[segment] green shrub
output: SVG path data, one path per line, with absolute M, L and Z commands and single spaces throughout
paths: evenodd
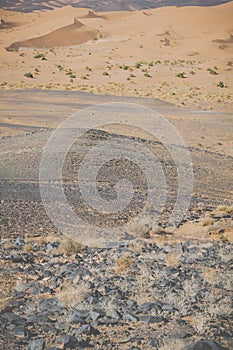
M 141 62 L 137 62 L 136 64 L 135 62 L 135 68 L 140 68 L 142 64 Z
M 217 85 L 218 87 L 223 88 L 225 87 L 225 85 L 223 81 L 220 81 Z
M 30 72 L 28 72 L 24 74 L 25 77 L 30 78 L 34 78 L 32 73 Z
M 176 76 L 177 77 L 181 78 L 185 78 L 185 73 L 183 72 L 179 72 L 181 73 L 177 73 Z
M 35 59 L 44 58 L 44 54 L 42 53 L 37 53 L 34 57 Z
M 210 74 L 214 75 L 218 75 L 218 72 L 216 70 L 209 68 L 206 70 L 209 71 Z

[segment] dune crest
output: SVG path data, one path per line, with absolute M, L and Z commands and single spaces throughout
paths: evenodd
M 89 27 L 85 25 L 76 18 L 74 18 L 74 23 L 55 30 L 45 35 L 38 37 L 33 38 L 23 41 L 16 42 L 10 45 L 7 49 L 9 51 L 17 49 L 21 47 L 42 48 L 46 48 L 61 47 L 77 45 L 84 43 L 91 40 L 96 40 L 102 37 L 102 35 L 99 30 Z

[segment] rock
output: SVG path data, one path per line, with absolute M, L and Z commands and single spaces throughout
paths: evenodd
M 17 337 L 22 338 L 26 338 L 28 337 L 28 333 L 27 329 L 23 326 L 17 326 L 10 332 L 13 334 Z
M 71 314 L 68 320 L 68 322 L 73 324 L 84 323 L 86 319 L 90 316 L 90 312 L 85 310 L 79 310 L 75 311 L 72 315 Z
M 123 315 L 123 320 L 126 320 L 134 322 L 138 321 L 138 320 L 137 316 L 132 313 L 127 313 Z
M 121 319 L 121 315 L 114 309 L 109 309 L 111 310 L 107 310 L 106 315 L 106 316 L 111 317 L 115 319 Z
M 6 314 L 4 315 L 8 322 L 8 323 L 21 325 L 25 325 L 26 323 L 25 319 L 11 312 L 6 312 L 8 313 L 4 313 Z
M 163 318 L 155 316 L 139 316 L 139 320 L 144 323 L 150 324 L 151 323 L 158 323 L 163 322 Z
M 54 248 L 53 247 L 49 242 L 46 247 L 47 250 L 50 251 Z
M 153 310 L 151 309 L 156 308 L 157 310 L 157 305 L 155 303 L 147 302 L 145 303 L 144 303 L 140 305 L 139 304 L 138 310 L 143 313 L 148 313 L 146 312 Z
M 45 346 L 44 340 L 37 339 L 35 340 L 29 341 L 28 347 L 27 350 L 43 350 L 44 348 L 44 344 Z
M 227 350 L 219 344 L 214 341 L 204 340 L 203 341 L 199 341 L 195 343 L 188 348 L 188 350 Z
M 23 238 L 19 238 L 19 237 L 15 240 L 15 244 L 19 245 L 23 245 L 25 243 Z
M 91 319 L 94 321 L 95 321 L 102 315 L 100 313 L 93 311 L 91 311 L 90 314 Z
M 156 349 L 159 349 L 159 341 L 155 338 L 151 339 L 147 342 L 147 344 L 148 346 Z
M 75 330 L 75 333 L 78 335 L 84 334 L 91 335 L 96 335 L 100 333 L 97 329 L 93 328 L 91 325 L 87 324 L 88 325 L 84 325 Z
M 78 343 L 77 339 L 73 336 L 67 335 L 65 335 L 60 337 L 55 341 L 55 345 L 60 349 L 74 349 L 78 344 Z

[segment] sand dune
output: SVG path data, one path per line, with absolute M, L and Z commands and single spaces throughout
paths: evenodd
M 88 9 L 88 14 L 84 15 L 83 18 L 104 18 L 104 16 L 99 15 L 94 12 L 95 11 L 89 10 Z
M 58 29 L 49 33 L 49 34 L 23 41 L 16 42 L 7 48 L 8 51 L 20 48 L 20 47 L 43 48 L 48 48 L 69 46 L 82 44 L 90 40 L 96 40 L 102 37 L 100 31 L 90 28 L 86 26 L 75 18 L 74 23 Z
M 128 11 L 114 12 L 97 12 L 83 8 L 75 8 L 68 6 L 50 11 L 33 13 L 22 13 L 0 10 L 0 17 L 4 23 L 18 23 L 17 27 L 1 29 L 0 51 L 2 62 L 0 69 L 1 79 L 0 88 L 18 88 L 33 87 L 90 91 L 97 93 L 120 94 L 130 94 L 140 96 L 158 97 L 180 105 L 191 103 L 200 104 L 200 108 L 207 104 L 212 108 L 212 103 L 224 100 L 227 104 L 232 98 L 233 84 L 231 77 L 233 62 L 233 44 L 232 40 L 233 32 L 232 20 L 233 16 L 233 1 L 221 5 L 209 7 L 177 7 L 173 6 L 132 12 Z M 46 58 L 42 63 L 40 59 L 35 59 L 36 53 L 42 50 Z M 63 70 L 57 74 L 57 66 L 62 64 Z M 72 71 L 73 79 L 65 73 Z M 141 62 L 136 69 L 136 62 Z M 34 79 L 27 79 L 31 74 Z M 25 76 L 27 72 L 33 73 Z

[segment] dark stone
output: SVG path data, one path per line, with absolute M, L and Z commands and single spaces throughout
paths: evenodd
M 91 311 L 90 314 L 91 319 L 94 321 L 96 320 L 101 316 L 100 313 L 99 313 L 95 311 Z
M 111 317 L 115 319 L 121 319 L 121 315 L 114 309 L 110 309 L 112 310 L 108 310 L 106 314 L 106 316 Z
M 21 317 L 11 312 L 8 312 L 4 314 L 4 317 L 7 319 L 8 323 L 20 325 L 25 325 L 26 323 L 25 319 L 24 319 Z
M 48 323 L 53 322 L 47 315 L 42 313 L 43 314 L 33 315 L 28 317 L 27 319 L 27 323 L 35 324 L 39 324 L 42 325 Z
M 87 318 L 90 314 L 91 313 L 87 310 L 78 310 L 74 312 L 74 315 L 80 318 L 85 318 L 83 319 Z
M 219 344 L 214 341 L 204 340 L 203 341 L 199 341 L 190 346 L 188 350 L 225 350 L 227 349 L 223 347 Z
M 67 335 L 65 335 L 60 337 L 55 341 L 55 345 L 58 346 L 59 349 L 74 349 L 78 344 L 78 343 L 77 339 L 73 336 Z
M 84 334 L 91 335 L 95 335 L 99 334 L 99 331 L 91 326 L 92 325 L 86 324 L 88 325 L 84 325 L 80 327 L 74 332 L 78 335 Z
M 29 342 L 27 350 L 43 350 L 44 348 L 44 344 L 45 346 L 44 340 L 41 340 L 38 339 L 30 341 Z
M 163 319 L 161 317 L 153 316 L 139 316 L 139 320 L 144 323 L 150 324 L 151 323 L 158 323 L 163 322 Z
M 157 305 L 155 303 L 147 302 L 145 303 L 144 303 L 140 305 L 139 304 L 138 310 L 145 313 L 152 310 L 153 308 L 157 308 Z
M 28 337 L 28 333 L 27 329 L 23 326 L 17 326 L 10 332 L 13 334 L 17 337 L 22 338 L 26 338 Z
M 147 342 L 147 344 L 148 346 L 156 349 L 159 349 L 159 343 L 157 339 L 155 338 L 151 339 Z
M 126 320 L 134 322 L 138 321 L 138 320 L 137 316 L 131 313 L 127 313 L 123 315 L 123 320 Z

